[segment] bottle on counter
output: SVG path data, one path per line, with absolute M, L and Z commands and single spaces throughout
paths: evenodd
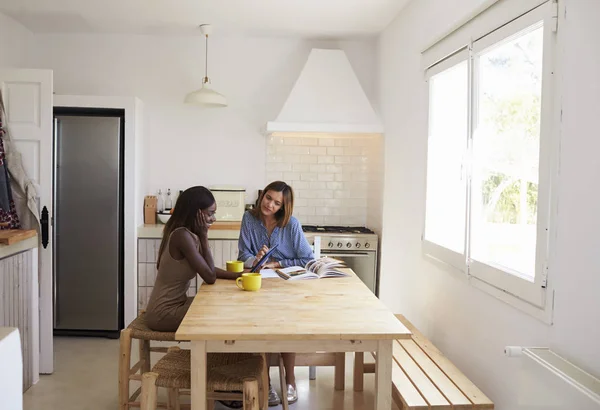
M 167 195 L 165 203 L 165 211 L 169 211 L 173 208 L 172 203 L 171 191 L 169 188 L 167 191 Z
M 157 211 L 158 213 L 162 213 L 164 210 L 164 200 L 163 195 L 161 190 L 159 188 L 157 198 Z

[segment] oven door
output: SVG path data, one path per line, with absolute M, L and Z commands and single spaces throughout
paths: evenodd
M 333 257 L 344 261 L 347 267 L 353 270 L 356 274 L 366 285 L 373 293 L 377 294 L 376 289 L 377 282 L 376 273 L 376 265 L 377 263 L 376 252 L 368 251 L 353 251 L 345 252 L 332 250 L 322 249 L 321 254 L 322 256 Z

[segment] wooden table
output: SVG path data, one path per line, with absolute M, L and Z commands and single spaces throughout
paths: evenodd
M 287 281 L 279 279 L 263 279 L 261 291 L 248 292 L 238 289 L 233 281 L 219 280 L 213 285 L 202 285 L 176 334 L 176 340 L 191 340 L 192 387 L 191 392 L 192 410 L 206 410 L 206 354 L 210 352 L 295 352 L 302 353 L 325 352 L 377 352 L 375 410 L 390 410 L 392 401 L 391 387 L 392 365 L 392 344 L 394 339 L 410 338 L 411 333 L 395 317 L 349 269 L 350 277 L 313 280 Z

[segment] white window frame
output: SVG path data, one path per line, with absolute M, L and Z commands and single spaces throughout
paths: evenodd
M 464 273 L 471 284 L 548 323 L 552 323 L 553 289 L 548 280 L 548 270 L 550 263 L 554 215 L 556 211 L 556 195 L 552 187 L 557 175 L 559 112 L 556 95 L 556 58 L 557 0 L 506 0 L 490 7 L 461 27 L 452 31 L 449 35 L 423 52 L 423 61 L 427 79 L 463 61 L 467 52 L 469 64 L 469 89 L 468 102 L 469 106 L 467 156 L 471 154 L 473 130 L 476 125 L 477 81 L 478 56 L 490 47 L 513 38 L 538 22 L 544 21 L 544 37 L 542 86 L 538 199 L 535 275 L 534 283 L 500 268 L 469 259 L 471 174 L 468 169 L 466 201 L 466 232 L 464 253 L 458 253 L 425 239 L 425 219 L 423 223 L 422 251 L 425 255 Z

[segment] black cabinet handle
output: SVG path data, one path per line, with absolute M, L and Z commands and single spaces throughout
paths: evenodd
M 48 244 L 49 238 L 49 214 L 46 206 L 44 206 L 41 215 L 41 226 L 42 242 L 42 246 L 46 249 Z

